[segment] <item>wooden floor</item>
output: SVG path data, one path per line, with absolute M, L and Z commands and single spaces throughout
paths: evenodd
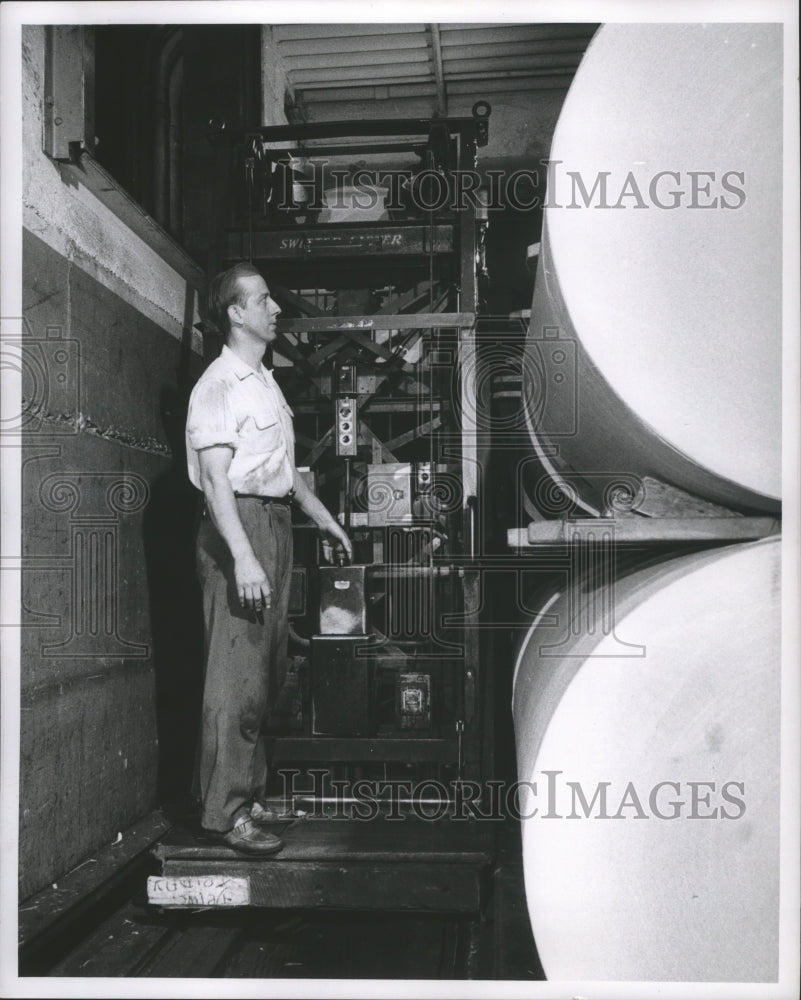
M 47 971 L 47 976 L 110 977 L 365 979 L 456 979 L 481 978 L 477 950 L 478 922 L 446 915 L 352 913 L 332 918 L 332 914 L 312 911 L 209 911 L 202 913 L 153 913 L 141 899 L 129 901 L 109 917 L 73 951 Z
M 26 947 L 19 974 L 57 977 L 456 980 L 536 980 L 544 978 L 529 929 L 522 878 L 518 825 L 506 823 L 470 829 L 396 824 L 389 839 L 383 825 L 313 822 L 283 828 L 286 845 L 284 860 L 243 861 L 224 848 L 198 842 L 192 833 L 179 826 L 162 838 L 155 852 L 145 853 L 113 893 L 71 922 L 60 923 L 57 934 L 39 935 L 42 945 Z M 335 894 L 326 896 L 325 905 L 295 906 L 298 895 L 275 900 L 279 904 L 219 909 L 165 909 L 148 905 L 147 876 L 160 875 L 170 865 L 225 865 L 285 868 L 285 876 L 305 864 L 313 875 L 307 885 L 323 885 L 329 893 L 334 883 L 319 882 L 319 865 L 330 864 L 346 873 Z M 361 865 L 383 869 L 374 891 L 348 894 L 348 875 Z M 478 907 L 462 891 L 474 883 L 468 870 L 484 870 Z M 439 881 L 420 876 L 421 858 L 437 869 Z M 418 888 L 429 884 L 443 897 L 431 907 L 431 894 Z M 393 906 L 397 900 L 421 904 L 409 911 Z M 498 847 L 487 867 L 487 837 Z M 290 885 L 282 875 L 275 884 L 280 888 Z

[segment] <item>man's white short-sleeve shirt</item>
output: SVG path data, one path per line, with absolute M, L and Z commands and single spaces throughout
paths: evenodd
M 234 492 L 277 497 L 285 496 L 294 486 L 294 435 L 292 421 L 293 414 L 273 376 L 262 364 L 257 372 L 226 345 L 217 359 L 208 367 L 195 386 L 190 397 L 186 430 L 186 446 L 189 479 L 200 489 L 198 453 L 201 449 L 222 445 L 230 447 L 234 454 L 227 474 Z

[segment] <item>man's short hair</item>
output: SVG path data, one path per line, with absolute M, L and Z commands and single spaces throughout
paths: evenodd
M 209 291 L 209 309 L 211 317 L 225 337 L 230 333 L 230 326 L 228 314 L 228 307 L 233 304 L 244 305 L 245 301 L 244 295 L 239 283 L 240 278 L 256 276 L 262 276 L 256 267 L 248 262 L 239 262 L 228 269 L 216 275 L 212 280 Z

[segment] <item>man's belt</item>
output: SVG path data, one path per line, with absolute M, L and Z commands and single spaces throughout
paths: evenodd
M 237 499 L 250 499 L 259 501 L 264 506 L 273 504 L 287 506 L 291 504 L 294 494 L 294 490 L 282 497 L 276 497 L 254 494 L 234 492 Z

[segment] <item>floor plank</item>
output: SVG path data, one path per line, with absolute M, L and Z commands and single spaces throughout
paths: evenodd
M 138 968 L 137 976 L 144 977 L 185 978 L 214 978 L 230 953 L 235 952 L 244 937 L 239 924 L 217 919 L 209 923 L 198 923 L 198 915 L 190 915 L 178 929 L 169 938 L 152 958 Z
M 289 925 L 289 930 L 271 928 L 269 924 L 252 925 L 249 938 L 232 958 L 222 973 L 227 978 L 414 979 L 464 979 L 464 970 L 457 968 L 459 953 L 457 947 L 458 927 L 455 919 L 443 917 L 353 914 L 333 920 L 320 914 L 307 913 Z
M 136 975 L 138 967 L 157 951 L 172 933 L 173 922 L 146 912 L 140 904 L 130 901 L 103 922 L 73 951 L 49 971 L 50 976 L 86 976 L 128 977 Z
M 311 911 L 245 911 L 169 914 L 152 912 L 133 900 L 111 916 L 50 972 L 51 976 L 67 977 L 156 978 L 338 979 L 459 980 L 468 978 L 469 919 L 450 915 L 349 913 L 341 915 Z

